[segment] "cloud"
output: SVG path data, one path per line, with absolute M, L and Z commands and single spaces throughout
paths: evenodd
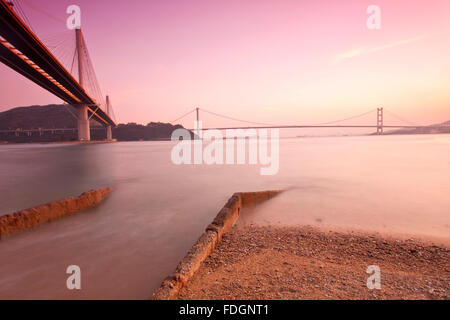
M 346 59 L 352 58 L 357 56 L 376 52 L 395 47 L 415 42 L 423 39 L 428 37 L 425 35 L 421 35 L 416 37 L 387 44 L 375 47 L 363 47 L 348 51 L 338 55 L 333 60 L 332 64 L 336 64 Z

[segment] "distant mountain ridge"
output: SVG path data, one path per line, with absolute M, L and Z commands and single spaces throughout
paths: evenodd
M 18 128 L 25 129 L 50 128 L 77 128 L 77 121 L 74 115 L 76 115 L 76 110 L 72 106 L 66 105 L 61 105 L 51 104 L 53 105 L 40 106 L 36 105 L 24 107 L 18 107 L 1 112 L 0 113 L 0 130 L 14 130 Z
M 36 129 L 40 128 L 45 129 L 77 128 L 77 111 L 73 106 L 52 104 L 53 105 L 40 106 L 36 105 L 25 107 L 18 107 L 7 110 L 0 113 L 0 130 L 14 130 L 19 129 L 23 130 Z M 152 122 L 146 125 L 134 123 L 120 124 L 113 129 L 113 138 L 122 141 L 153 140 L 169 140 L 173 131 L 179 128 L 184 128 L 180 125 L 173 125 L 168 123 Z M 13 133 L 0 134 L 0 141 L 15 142 L 39 142 L 66 141 L 77 140 L 77 133 L 75 129 L 74 131 L 58 132 L 46 132 L 45 134 L 33 133 L 31 136 L 21 133 L 17 135 Z M 91 139 L 96 140 L 101 140 L 106 138 L 106 130 L 97 129 L 91 131 Z M 92 120 L 91 127 L 100 126 L 98 123 Z
M 407 128 L 395 130 L 387 131 L 383 134 L 389 135 L 396 134 L 439 134 L 450 133 L 450 120 L 438 124 L 434 124 L 429 127 L 413 128 Z M 432 126 L 434 126 L 445 126 L 438 128 Z

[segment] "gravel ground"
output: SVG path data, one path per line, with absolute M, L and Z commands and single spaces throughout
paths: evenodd
M 450 252 L 449 248 L 424 243 L 414 240 L 404 240 L 386 239 L 379 236 L 350 233 L 326 232 L 310 227 L 274 227 L 250 225 L 235 227 L 231 230 L 180 293 L 179 299 L 450 299 Z M 367 289 L 367 280 L 370 275 L 366 271 L 369 265 L 378 265 L 381 272 L 381 289 Z

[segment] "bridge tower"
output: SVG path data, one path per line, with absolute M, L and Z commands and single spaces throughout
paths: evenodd
M 112 140 L 112 127 L 111 125 L 107 125 L 106 128 L 106 139 L 108 140 Z M 109 97 L 107 94 L 106 99 L 106 112 L 111 118 L 111 106 Z
M 90 127 L 88 115 L 88 105 L 80 105 L 78 108 L 78 140 L 83 141 L 90 141 Z M 83 67 L 82 36 L 81 28 L 75 29 L 77 54 L 78 60 L 77 59 L 78 65 L 78 69 L 79 83 L 83 88 Z
M 383 108 L 377 108 L 377 133 L 378 135 L 382 135 L 383 133 Z

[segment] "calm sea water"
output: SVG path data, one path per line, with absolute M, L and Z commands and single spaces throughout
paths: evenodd
M 450 243 L 450 135 L 424 135 L 420 136 L 398 136 L 282 139 L 280 143 L 280 169 L 276 176 L 260 176 L 258 166 L 233 165 L 221 166 L 173 165 L 169 157 L 173 142 L 140 142 L 82 145 L 0 145 L 0 215 L 69 196 L 74 196 L 90 189 L 108 186 L 116 187 L 109 198 L 97 208 L 70 216 L 9 237 L 0 242 L 0 298 L 76 299 L 85 298 L 145 299 L 173 269 L 233 192 L 286 188 L 290 190 L 245 217 L 249 221 L 286 224 L 307 224 L 333 228 L 342 228 L 434 239 L 446 243 Z M 70 265 L 81 266 L 82 290 L 69 291 L 66 287 L 66 268 Z

